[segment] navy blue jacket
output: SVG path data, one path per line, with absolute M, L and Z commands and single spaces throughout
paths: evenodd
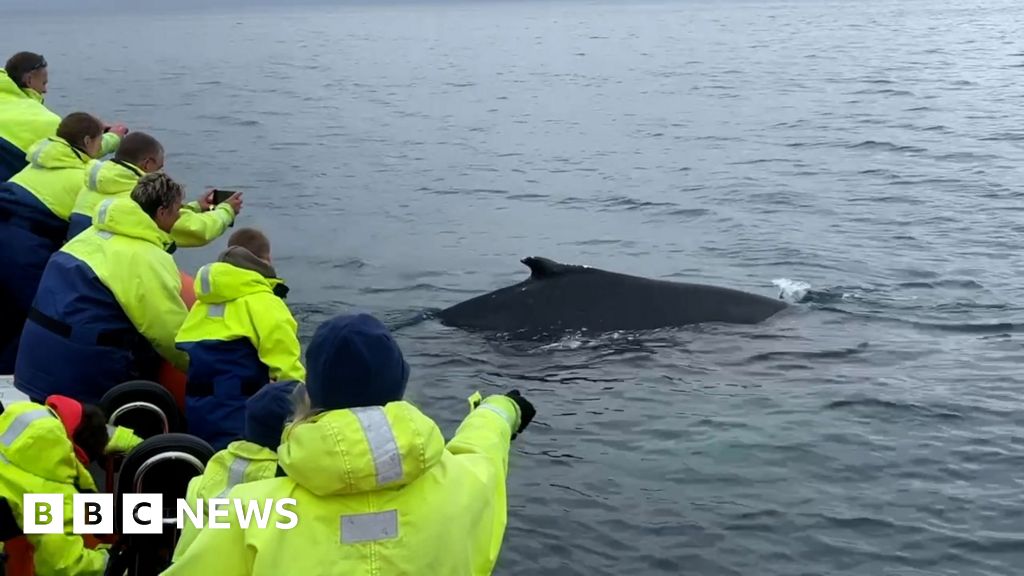
M 67 223 L 48 209 L 36 196 L 21 186 L 11 182 L 0 183 L 0 268 L 3 272 L 0 276 L 0 374 L 13 374 L 18 345 L 24 323 L 49 257 L 60 248 L 66 235 Z

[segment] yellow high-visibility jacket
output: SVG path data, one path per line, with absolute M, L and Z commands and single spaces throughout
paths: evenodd
M 74 447 L 61 421 L 49 407 L 30 402 L 17 402 L 6 406 L 0 417 L 0 499 L 6 500 L 20 529 L 23 516 L 23 496 L 27 493 L 63 494 L 64 500 L 64 532 L 57 534 L 27 534 L 26 537 L 33 547 L 33 559 L 37 576 L 102 576 L 108 560 L 107 550 L 87 548 L 82 537 L 72 532 L 73 494 L 85 491 L 96 492 L 96 487 L 89 472 L 75 456 Z
M 237 440 L 215 454 L 208 462 L 202 475 L 192 478 L 187 486 L 186 499 L 195 511 L 199 499 L 203 500 L 204 511 L 206 518 L 205 522 L 209 522 L 208 501 L 214 498 L 224 498 L 231 489 L 236 485 L 275 477 L 278 467 L 278 458 L 276 452 L 260 445 L 243 440 Z M 187 517 L 174 551 L 174 561 L 179 560 L 200 532 Z
M 77 196 L 69 221 L 68 239 L 75 237 L 93 223 L 97 207 L 104 199 L 121 198 L 128 198 L 138 181 L 145 174 L 141 169 L 129 163 L 114 159 L 105 161 L 95 161 L 90 164 L 84 175 L 84 183 Z M 228 203 L 221 203 L 208 212 L 202 211 L 197 201 L 182 205 L 179 218 L 171 230 L 171 236 L 179 247 L 195 247 L 204 246 L 221 236 L 233 222 L 236 215 L 233 208 Z
M 490 574 L 498 557 L 506 524 L 506 477 L 511 435 L 521 418 L 517 404 L 504 396 L 492 396 L 469 414 L 447 446 L 436 423 L 404 400 L 383 406 L 330 411 L 287 426 L 278 453 L 281 466 L 288 476 L 237 485 L 226 497 L 252 503 L 260 512 L 269 499 L 293 498 L 297 504 L 290 509 L 298 523 L 285 530 L 275 524 L 291 525 L 293 518 L 270 506 L 267 528 L 260 529 L 250 514 L 248 527 L 242 527 L 242 519 L 229 507 L 228 529 L 204 529 L 165 575 L 267 576 L 283 574 L 317 574 L 321 576 L 369 576 L 431 574 L 450 576 L 480 576 Z

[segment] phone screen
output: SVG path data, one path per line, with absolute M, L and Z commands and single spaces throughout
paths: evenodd
M 229 190 L 225 190 L 215 189 L 213 197 L 213 204 L 219 204 L 223 202 L 232 196 L 237 192 Z

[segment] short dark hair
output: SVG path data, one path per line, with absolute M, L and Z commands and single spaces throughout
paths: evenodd
M 74 433 L 72 441 L 85 452 L 91 462 L 101 461 L 104 455 L 106 447 L 109 441 L 109 434 L 107 428 L 107 419 L 102 409 L 95 405 L 83 404 L 82 420 Z
M 164 173 L 156 172 L 144 175 L 140 179 L 131 193 L 131 198 L 142 207 L 143 211 L 154 219 L 159 208 L 171 206 L 177 200 L 184 196 L 184 191 L 182 186 Z
M 131 132 L 123 138 L 118 148 L 115 159 L 137 165 L 148 157 L 157 155 L 164 150 L 159 141 L 150 135 L 143 132 Z
M 24 77 L 27 74 L 36 70 L 47 67 L 47 63 L 45 59 L 42 55 L 30 52 L 24 51 L 15 54 L 8 59 L 5 66 L 5 70 L 10 78 L 20 88 L 25 88 Z
M 258 229 L 247 227 L 236 231 L 229 237 L 227 245 L 229 247 L 238 246 L 246 249 L 258 258 L 268 261 L 270 254 L 270 243 L 268 237 Z
M 56 135 L 63 139 L 76 148 L 84 152 L 86 148 L 84 141 L 86 137 L 99 137 L 103 134 L 104 126 L 100 120 L 90 114 L 83 112 L 74 112 L 63 118 L 57 129 Z

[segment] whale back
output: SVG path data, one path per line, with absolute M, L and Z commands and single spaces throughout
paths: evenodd
M 728 288 L 640 277 L 585 266 L 564 264 L 547 258 L 533 256 L 520 261 L 530 269 L 530 276 L 521 282 L 470 299 L 441 311 L 438 316 L 445 325 L 530 335 L 582 330 L 598 332 L 621 330 L 642 330 L 709 322 L 758 323 L 787 306 L 783 301 Z

